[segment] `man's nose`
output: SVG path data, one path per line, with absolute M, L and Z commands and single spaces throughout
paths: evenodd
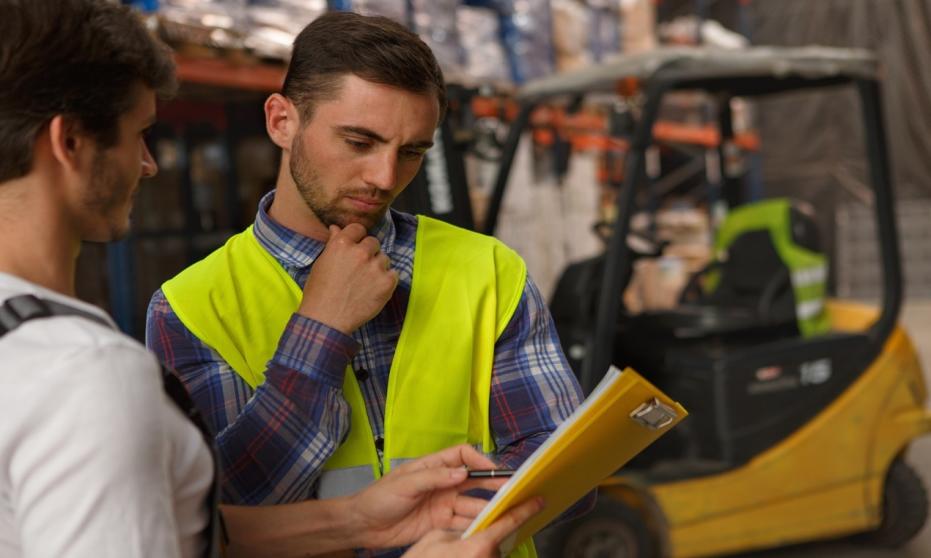
M 142 164 L 142 178 L 150 178 L 156 175 L 158 171 L 158 166 L 148 147 L 147 143 L 143 139 L 143 148 L 141 166 Z
M 392 150 L 387 150 L 372 157 L 366 168 L 366 174 L 363 178 L 365 182 L 381 190 L 393 190 L 397 182 L 397 171 L 398 167 L 397 154 Z

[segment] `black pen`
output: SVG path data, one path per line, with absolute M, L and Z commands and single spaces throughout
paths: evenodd
M 510 477 L 516 472 L 512 469 L 494 469 L 490 470 L 470 470 L 468 473 L 468 478 L 501 478 Z

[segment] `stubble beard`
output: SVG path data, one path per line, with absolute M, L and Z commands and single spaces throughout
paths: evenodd
M 136 185 L 127 184 L 128 180 L 114 165 L 109 162 L 103 150 L 97 152 L 92 162 L 92 181 L 83 200 L 85 210 L 92 220 L 104 219 L 107 230 L 104 238 L 88 238 L 88 240 L 106 242 L 122 239 L 128 234 L 130 227 L 128 214 L 131 210 L 132 201 L 131 197 Z M 94 229 L 92 224 L 87 228 Z M 127 214 L 123 216 L 124 208 Z
M 315 170 L 305 154 L 302 137 L 299 133 L 293 142 L 289 162 L 289 171 L 300 195 L 307 207 L 325 227 L 336 225 L 342 228 L 351 223 L 360 223 L 369 231 L 382 220 L 387 210 L 388 204 L 377 213 L 361 213 L 339 208 L 337 204 L 346 194 L 357 194 L 372 198 L 384 198 L 384 194 L 376 189 L 368 190 L 338 191 L 332 200 L 325 199 L 325 192 L 320 180 L 319 173 Z

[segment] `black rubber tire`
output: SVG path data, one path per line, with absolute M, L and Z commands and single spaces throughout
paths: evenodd
M 882 522 L 876 530 L 866 534 L 864 540 L 873 545 L 888 548 L 899 548 L 913 538 L 924 527 L 928 514 L 928 496 L 922 480 L 914 470 L 899 457 L 892 462 L 886 477 L 884 488 L 882 514 Z
M 577 519 L 548 528 L 537 534 L 534 540 L 539 558 L 656 558 L 656 552 L 653 538 L 640 515 L 634 510 L 618 501 L 602 496 L 598 500 L 593 510 L 584 516 Z

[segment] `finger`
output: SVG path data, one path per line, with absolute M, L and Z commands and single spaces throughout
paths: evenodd
M 427 534 L 434 533 L 433 540 L 436 541 L 441 541 L 452 542 L 461 539 L 462 531 L 453 529 L 439 529 L 432 531 Z
M 481 489 L 495 491 L 501 488 L 508 480 L 507 478 L 490 478 L 484 479 L 470 479 L 462 485 L 461 490 Z
M 441 529 L 434 529 L 425 534 L 418 542 L 415 546 L 420 547 L 436 543 L 447 542 L 452 542 L 458 540 L 461 536 L 461 531 L 456 531 Z
M 490 542 L 497 545 L 520 528 L 523 524 L 541 510 L 543 509 L 543 502 L 541 498 L 533 498 L 509 510 L 487 528 L 473 536 L 477 538 L 480 543 Z
M 455 537 L 455 533 L 452 533 L 447 530 L 443 529 L 435 529 L 430 531 L 420 539 L 426 541 L 439 541 L 452 540 L 453 537 Z
M 448 527 L 451 529 L 463 532 L 468 529 L 472 522 L 474 518 L 470 517 L 453 516 L 449 518 Z
M 453 506 L 453 510 L 456 516 L 460 516 L 469 519 L 476 517 L 484 509 L 489 501 L 482 498 L 460 495 L 456 499 Z
M 364 226 L 358 223 L 351 223 L 342 228 L 342 236 L 350 240 L 355 243 L 359 242 L 367 236 L 367 232 Z
M 463 482 L 467 477 L 467 472 L 461 468 L 437 467 L 416 471 L 404 472 L 395 477 L 400 492 L 405 495 L 416 496 L 437 490 L 455 486 Z
M 386 270 L 390 269 L 391 262 L 389 257 L 383 253 L 378 253 L 375 257 L 376 264 L 380 266 L 381 268 Z
M 470 446 L 462 443 L 461 445 L 453 446 L 408 463 L 413 467 L 420 468 L 440 466 L 453 467 L 462 467 L 464 466 L 475 469 L 488 469 L 495 468 L 496 464 L 491 460 Z
M 372 284 L 372 292 L 381 294 L 390 297 L 397 287 L 399 279 L 398 272 L 392 269 L 384 270 L 379 267 L 377 272 L 381 274 Z M 378 266 L 380 264 L 374 263 L 372 265 Z
M 469 455 L 468 460 L 476 460 L 471 454 L 478 453 L 472 447 L 465 444 L 452 446 L 443 450 L 427 455 L 401 465 L 397 470 L 418 470 L 436 467 L 464 467 L 467 463 L 467 459 L 462 455 Z M 494 468 L 494 463 L 489 460 L 485 468 Z
M 493 469 L 498 467 L 497 463 L 471 446 L 461 446 L 459 458 L 465 466 L 471 469 Z
M 378 241 L 375 237 L 369 236 L 365 236 L 359 243 L 360 247 L 364 249 L 367 255 L 374 256 L 379 253 L 381 249 L 380 245 Z
M 328 240 L 341 232 L 342 230 L 338 225 L 332 224 L 328 227 L 329 236 L 327 240 Z

